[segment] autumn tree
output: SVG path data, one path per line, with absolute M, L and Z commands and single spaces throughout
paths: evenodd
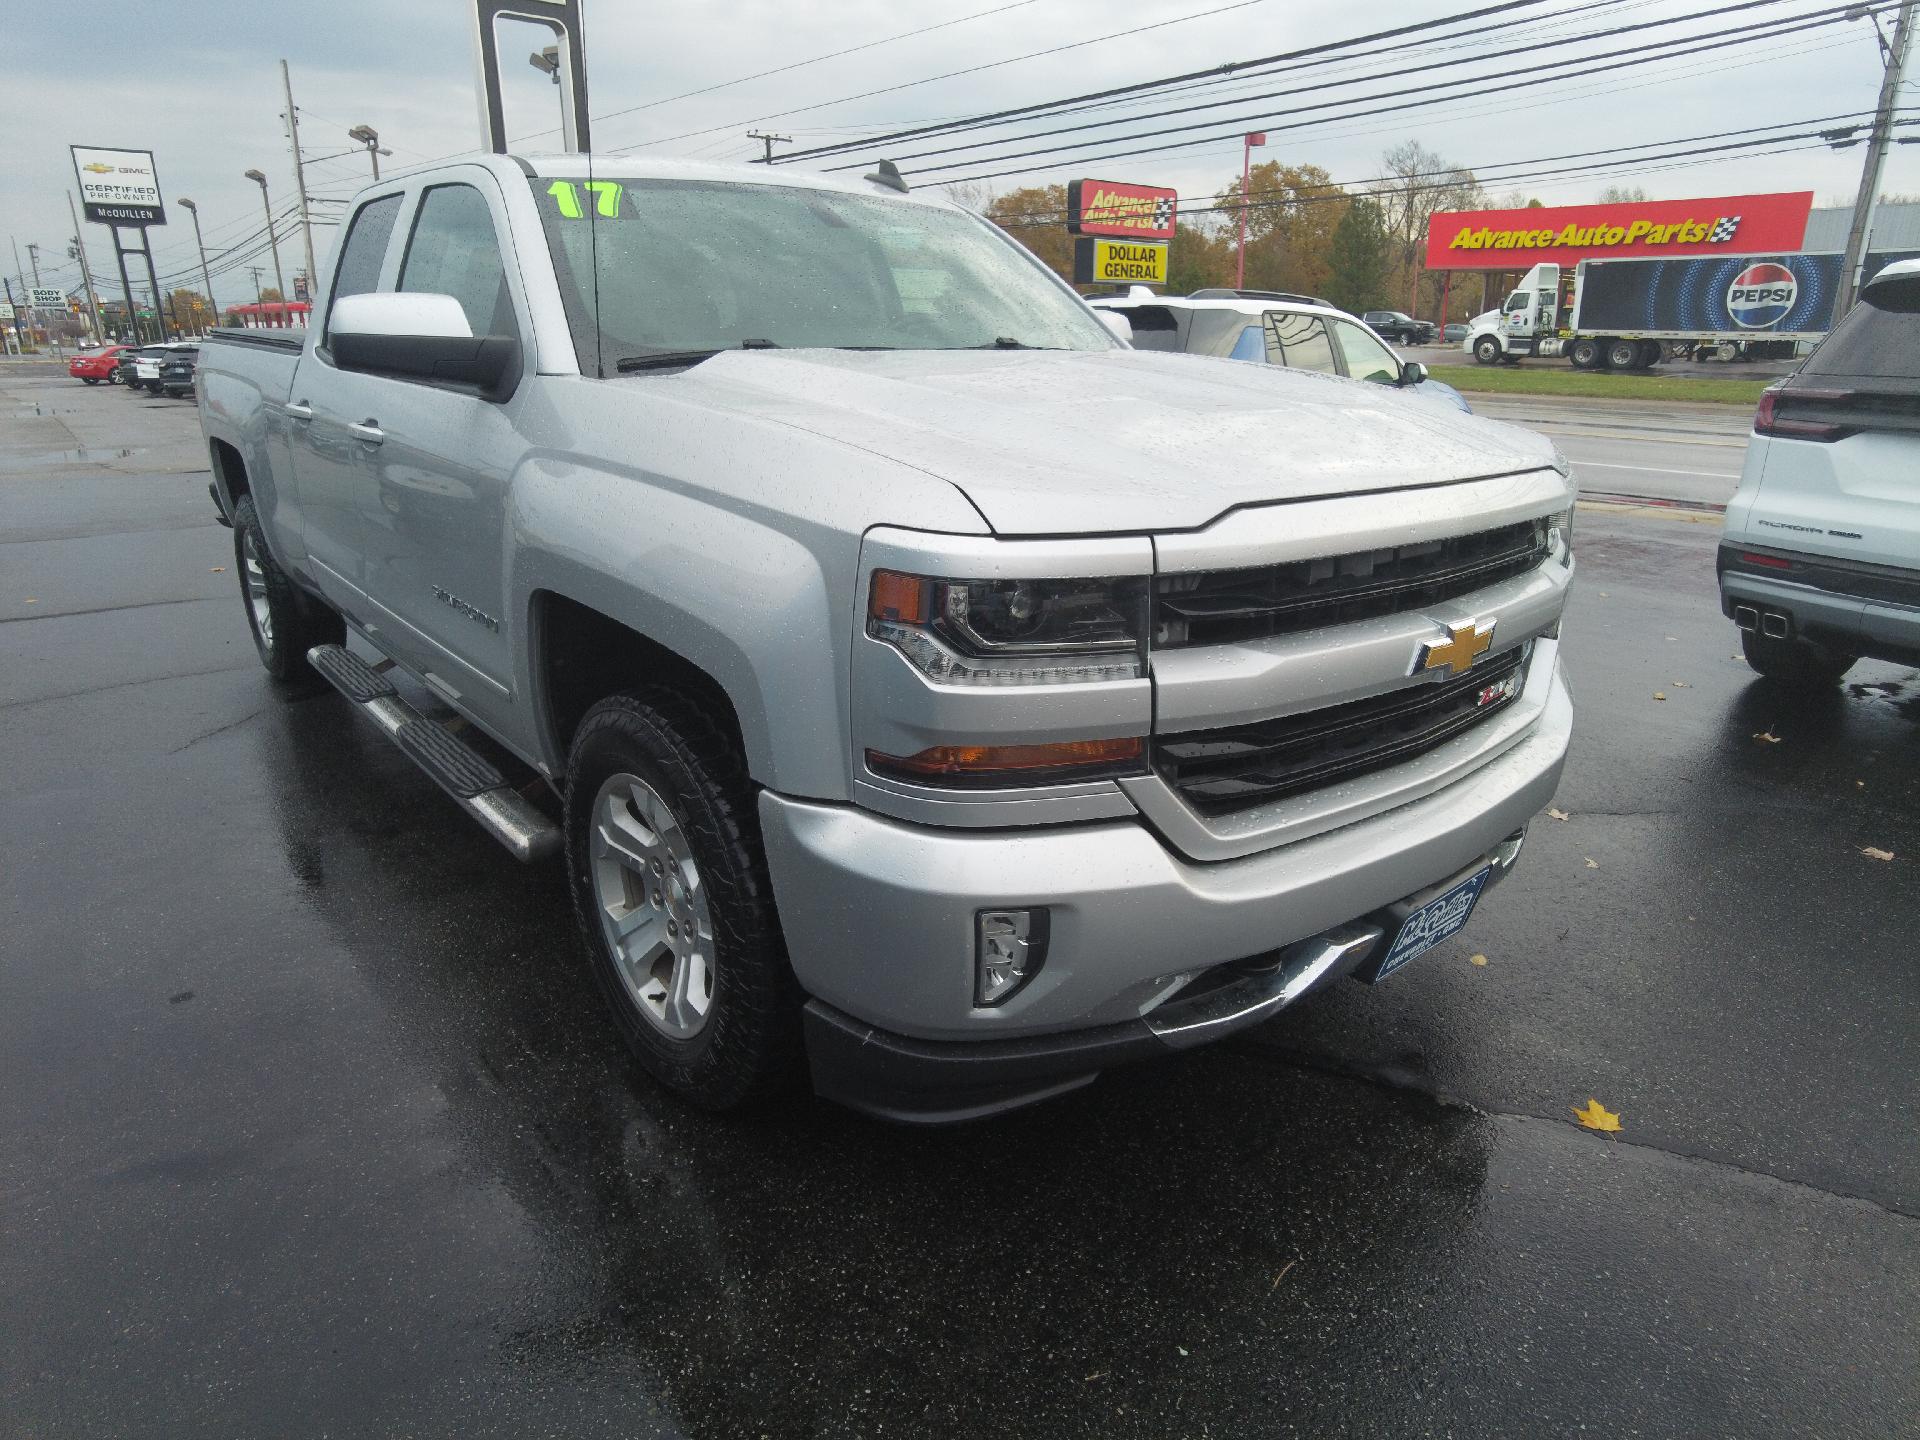
M 1332 236 L 1329 252 L 1329 275 L 1325 293 L 1334 305 L 1354 313 L 1380 306 L 1385 298 L 1389 260 L 1389 240 L 1380 204 L 1368 198 L 1356 198 L 1348 205 Z
M 1225 231 L 1182 222 L 1177 227 L 1170 248 L 1167 293 L 1181 295 L 1203 288 L 1230 286 L 1234 278 L 1232 238 Z
M 1322 167 L 1269 161 L 1252 168 L 1246 193 L 1246 253 L 1245 284 L 1250 288 L 1319 293 L 1326 288 L 1331 237 L 1347 207 L 1347 196 Z M 1227 223 L 1221 235 L 1230 255 L 1237 253 L 1242 187 L 1237 178 L 1215 197 Z
M 1390 247 L 1389 278 L 1395 297 L 1412 295 L 1411 308 L 1417 312 L 1437 308 L 1441 276 L 1425 272 L 1424 255 L 1428 223 L 1435 212 L 1485 208 L 1487 195 L 1471 171 L 1454 165 L 1413 139 L 1384 152 L 1381 163 L 1385 183 L 1376 195 L 1381 205 Z
M 1648 201 L 1649 197 L 1645 189 L 1639 186 L 1609 185 L 1602 190 L 1597 203 L 1604 204 L 1631 203 L 1643 203 Z
M 1073 270 L 1073 238 L 1067 230 L 1065 220 L 1067 205 L 1066 186 L 1057 184 L 1040 187 L 1027 187 L 994 197 L 987 202 L 984 212 L 987 218 L 1004 229 L 1064 279 L 1071 281 Z

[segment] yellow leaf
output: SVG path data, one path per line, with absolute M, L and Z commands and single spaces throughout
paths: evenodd
M 1756 732 L 1752 737 L 1754 741 L 1763 743 L 1774 744 L 1780 743 L 1780 737 L 1768 731 Z
M 1655 691 L 1653 697 L 1655 701 L 1664 701 L 1668 698 L 1665 692 Z
M 1585 857 L 1585 862 L 1586 868 L 1599 868 L 1597 862 L 1590 857 Z
M 1603 1132 L 1621 1132 L 1620 1113 L 1607 1111 L 1596 1098 L 1590 1097 L 1587 1108 L 1583 1109 L 1576 1107 L 1571 1110 L 1582 1127 Z
M 1867 857 L 1879 861 L 1892 861 L 1895 857 L 1894 852 L 1874 847 L 1861 847 L 1861 853 Z
M 1550 807 L 1547 812 L 1550 818 L 1560 821 L 1566 821 L 1570 818 L 1568 812 L 1555 808 Z
M 1470 957 L 1470 963 L 1475 966 L 1484 967 L 1488 965 L 1488 960 L 1485 955 L 1476 953 Z

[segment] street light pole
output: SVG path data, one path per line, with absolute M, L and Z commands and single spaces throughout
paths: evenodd
M 277 248 L 277 237 L 274 227 L 268 190 L 268 183 L 264 173 L 257 169 L 250 169 L 245 172 L 245 178 L 252 180 L 261 187 L 270 243 L 272 252 L 277 285 L 283 304 L 288 298 Z
M 1243 179 L 1238 222 L 1237 269 L 1236 289 L 1245 289 L 1245 256 L 1248 208 L 1250 204 L 1250 148 L 1265 147 L 1266 139 L 1264 132 L 1248 132 L 1243 137 Z
M 208 306 L 216 323 L 219 315 L 218 307 L 213 295 L 196 203 L 190 199 L 182 198 L 177 202 L 192 215 L 197 248 L 203 273 L 203 281 Z
M 376 184 L 380 178 L 378 159 L 381 155 L 391 156 L 392 150 L 379 147 L 379 134 L 373 127 L 365 125 L 357 125 L 347 131 L 348 138 L 366 147 L 372 167 L 372 178 Z
M 1871 216 L 1875 205 L 1891 135 L 1893 114 L 1915 17 L 1916 0 L 1907 0 L 1901 8 L 1892 44 L 1882 43 L 1884 70 L 1859 188 L 1851 220 L 1839 301 L 1833 314 L 1836 321 L 1850 309 L 1858 295 L 1863 279 Z M 1875 19 L 1876 39 L 1880 36 Z

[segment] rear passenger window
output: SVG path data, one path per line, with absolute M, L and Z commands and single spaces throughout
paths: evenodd
M 1268 314 L 1268 322 L 1283 351 L 1283 363 L 1289 367 L 1327 373 L 1338 373 L 1332 342 L 1325 325 L 1318 316 L 1276 311 Z
M 403 197 L 397 194 L 372 201 L 361 207 L 354 217 L 341 250 L 329 306 L 342 297 L 372 292 L 377 288 L 384 257 Z
M 464 184 L 436 186 L 426 191 L 407 248 L 397 289 L 404 292 L 449 294 L 460 303 L 474 336 L 501 335 L 517 337 L 519 333 L 505 276 L 501 249 L 486 201 L 476 189 Z
M 1114 311 L 1127 317 L 1132 328 L 1132 343 L 1136 349 L 1163 351 L 1178 351 L 1180 347 L 1178 323 L 1171 310 L 1164 306 L 1148 306 L 1142 305 Z
M 1872 285 L 1857 305 L 1851 310 L 1802 367 L 1801 374 L 1920 381 L 1920 274 Z M 1915 387 L 1910 384 L 1899 388 L 1910 393 Z

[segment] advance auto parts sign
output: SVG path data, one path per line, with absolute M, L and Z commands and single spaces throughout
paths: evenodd
M 1172 189 L 1089 179 L 1071 181 L 1068 187 L 1068 231 L 1075 234 L 1111 236 L 1147 241 L 1170 241 L 1174 235 L 1177 213 L 1177 192 Z
M 1570 265 L 1584 258 L 1631 258 L 1800 251 L 1812 202 L 1812 191 L 1685 200 L 1433 214 L 1429 223 L 1425 266 L 1431 270 L 1460 269 L 1524 270 L 1544 261 Z
M 1078 284 L 1105 283 L 1163 285 L 1167 283 L 1169 246 L 1161 243 L 1142 243 L 1118 241 L 1094 237 L 1080 237 L 1075 242 L 1074 282 Z
M 167 224 L 151 152 L 71 146 L 86 221 L 114 225 L 141 226 Z

